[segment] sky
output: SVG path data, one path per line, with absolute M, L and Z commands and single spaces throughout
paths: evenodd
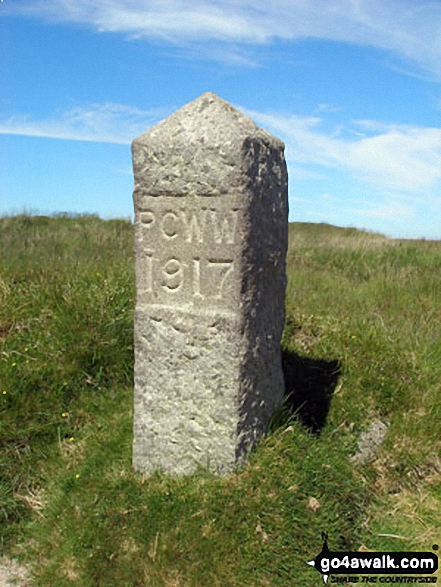
M 441 0 L 0 0 L 0 215 L 18 214 L 91 213 L 106 218 L 133 218 L 133 179 L 130 143 L 137 136 L 204 92 L 212 91 L 252 118 L 256 123 L 284 141 L 289 178 L 289 221 L 321 222 L 379 232 L 395 238 L 441 239 Z

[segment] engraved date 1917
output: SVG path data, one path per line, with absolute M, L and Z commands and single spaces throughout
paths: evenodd
M 230 259 L 203 259 L 196 257 L 183 261 L 175 257 L 171 257 L 167 259 L 158 259 L 152 254 L 144 254 L 143 257 L 140 277 L 141 281 L 141 288 L 144 293 L 157 293 L 164 292 L 173 295 L 181 291 L 200 299 L 208 298 L 222 300 L 231 284 L 231 277 L 234 270 L 234 261 Z

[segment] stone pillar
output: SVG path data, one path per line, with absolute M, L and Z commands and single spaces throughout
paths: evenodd
M 199 465 L 221 474 L 229 473 L 242 459 L 265 430 L 276 405 L 281 401 L 284 389 L 281 361 L 280 339 L 284 323 L 285 261 L 287 246 L 287 175 L 283 143 L 255 125 L 252 121 L 214 94 L 207 93 L 182 108 L 133 141 L 136 275 L 134 437 L 133 464 L 135 469 L 147 473 L 159 469 L 171 474 L 189 474 Z

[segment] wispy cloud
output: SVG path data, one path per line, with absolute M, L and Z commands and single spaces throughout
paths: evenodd
M 122 144 L 130 144 L 134 137 L 140 134 L 154 124 L 172 112 L 164 109 L 142 110 L 124 105 L 111 103 L 104 104 L 93 104 L 86 107 L 79 107 L 63 112 L 56 113 L 51 117 L 44 119 L 32 119 L 27 116 L 14 115 L 8 118 L 0 119 L 0 134 L 21 135 L 50 138 Z
M 379 192 L 409 194 L 438 201 L 441 197 L 441 129 L 408 125 L 387 124 L 368 120 L 354 121 L 338 128 L 338 132 L 324 131 L 325 119 L 320 117 L 265 113 L 241 108 L 251 118 L 285 141 L 287 160 L 289 164 L 291 177 L 299 179 L 323 179 L 330 170 L 346 174 L 359 183 L 372 186 Z M 38 120 L 23 115 L 0 119 L 0 134 L 6 134 L 122 144 L 129 144 L 134 138 L 171 113 L 172 109 L 160 109 L 144 110 L 120 104 L 106 103 L 78 107 Z
M 373 121 L 354 121 L 335 133 L 322 130 L 322 119 L 317 117 L 303 117 L 264 113 L 247 110 L 247 114 L 252 118 L 285 141 L 287 160 L 298 166 L 304 166 L 308 169 L 321 168 L 337 169 L 349 173 L 356 179 L 382 190 L 419 194 L 435 190 L 440 194 L 441 190 L 441 128 L 436 128 L 406 125 L 386 124 Z
M 58 22 L 65 21 L 85 24 L 100 32 L 124 33 L 129 38 L 157 39 L 174 44 L 183 44 L 204 41 L 213 41 L 225 43 L 268 44 L 277 39 L 292 40 L 308 38 L 326 39 L 376 47 L 387 51 L 441 79 L 441 3 L 430 0 L 350 0 L 277 0 L 258 3 L 252 0 L 194 0 L 190 3 L 183 0 L 59 0 L 23 0 L 10 5 L 9 13 L 41 17 Z

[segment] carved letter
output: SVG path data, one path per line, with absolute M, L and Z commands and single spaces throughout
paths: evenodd
M 203 243 L 203 235 L 205 227 L 206 221 L 206 216 L 207 210 L 203 208 L 199 213 L 199 220 L 198 217 L 197 212 L 192 211 L 188 212 L 189 218 L 187 217 L 187 213 L 185 210 L 181 210 L 181 218 L 186 230 L 186 241 L 190 243 L 193 242 L 193 237 L 195 237 L 195 241 L 199 243 Z
M 149 210 L 145 211 L 140 212 L 140 220 L 142 224 L 148 228 L 151 228 L 155 222 L 155 217 L 153 212 Z
M 168 239 L 172 239 L 176 237 L 178 233 L 177 233 L 176 229 L 173 225 L 178 219 L 177 215 L 171 211 L 167 211 L 162 218 L 161 227 L 161 231 L 164 237 Z
M 211 217 L 214 233 L 214 239 L 217 244 L 222 244 L 225 238 L 225 243 L 230 244 L 234 244 L 235 232 L 238 214 L 238 210 L 233 210 L 225 212 L 221 212 L 213 209 L 210 209 Z

